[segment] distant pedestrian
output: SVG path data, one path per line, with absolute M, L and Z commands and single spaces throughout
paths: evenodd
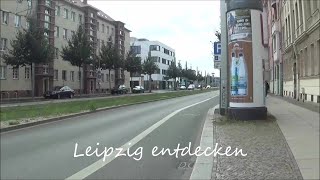
M 266 81 L 265 82 L 265 92 L 266 90 L 265 94 L 266 98 L 270 89 L 269 83 Z

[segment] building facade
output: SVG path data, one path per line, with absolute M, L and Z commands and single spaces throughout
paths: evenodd
M 1 54 L 6 53 L 10 46 L 10 42 L 15 39 L 16 33 L 24 29 L 28 28 L 27 18 L 33 15 L 36 15 L 39 27 L 44 29 L 45 34 L 48 38 L 50 43 L 55 49 L 55 56 L 53 61 L 47 64 L 35 64 L 35 96 L 41 96 L 46 91 L 51 89 L 55 86 L 60 86 L 67 85 L 78 92 L 83 89 L 84 93 L 90 94 L 109 90 L 109 83 L 111 83 L 111 88 L 119 84 L 124 84 L 129 85 L 129 73 L 121 69 L 112 70 L 109 77 L 108 70 L 104 70 L 98 65 L 98 69 L 91 64 L 80 68 L 73 66 L 67 61 L 63 60 L 60 53 L 63 47 L 66 46 L 68 41 L 77 30 L 80 25 L 84 27 L 86 33 L 94 45 L 94 53 L 91 57 L 98 62 L 97 56 L 101 47 L 102 43 L 112 42 L 118 49 L 120 54 L 124 59 L 130 47 L 130 30 L 126 29 L 123 22 L 116 21 L 100 10 L 88 4 L 86 0 L 19 0 L 17 1 L 1 1 Z M 5 64 L 3 59 L 1 58 L 0 64 L 1 98 L 31 96 L 31 71 L 30 67 L 26 67 L 14 68 L 9 65 Z
M 172 48 L 158 41 L 150 41 L 146 39 L 131 38 L 131 47 L 138 57 L 141 57 L 142 64 L 145 61 L 149 54 L 150 52 L 151 57 L 156 63 L 159 69 L 158 69 L 156 73 L 151 75 L 152 83 L 152 89 L 169 89 L 173 88 L 174 83 L 174 79 L 170 79 L 166 80 L 166 76 L 169 65 L 173 63 L 175 60 L 175 50 Z M 141 85 L 146 88 L 150 87 L 148 85 L 149 79 L 149 75 L 146 75 L 142 74 L 141 77 L 132 77 L 132 83 L 135 85 Z
M 264 2 L 264 6 L 266 9 L 267 14 L 268 42 L 268 55 L 269 59 L 267 68 L 269 73 L 269 81 L 270 89 L 271 93 L 278 95 L 282 95 L 283 90 L 283 79 L 281 74 L 283 74 L 282 70 L 283 70 L 282 54 L 281 39 L 281 21 L 279 8 L 280 0 L 276 0 L 272 1 L 265 0 Z
M 314 0 L 293 0 L 289 1 L 281 0 L 274 0 L 272 1 L 267 1 L 269 12 L 268 16 L 270 33 L 269 34 L 269 55 L 271 76 L 270 83 L 270 90 L 275 94 L 293 98 L 302 101 L 310 101 L 320 103 L 320 96 L 319 92 L 320 88 L 319 80 L 320 74 L 320 66 L 319 62 L 320 56 L 320 14 L 319 9 L 320 5 L 320 1 Z

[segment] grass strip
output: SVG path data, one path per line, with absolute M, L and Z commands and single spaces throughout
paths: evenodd
M 100 99 L 77 101 L 65 102 L 57 103 L 53 103 L 34 105 L 23 106 L 9 107 L 1 108 L 0 116 L 2 121 L 18 120 L 27 119 L 32 119 L 41 117 L 44 118 L 48 117 L 65 115 L 75 113 L 79 113 L 85 111 L 94 111 L 99 108 L 103 108 L 115 106 L 119 106 L 127 104 L 132 104 L 139 103 L 147 101 L 160 100 L 191 95 L 213 91 L 211 90 L 198 90 L 196 91 L 182 91 L 178 92 L 158 93 L 146 95 L 138 96 L 126 96 L 107 99 Z

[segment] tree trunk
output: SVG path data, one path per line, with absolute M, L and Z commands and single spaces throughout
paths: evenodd
M 35 68 L 34 70 L 35 66 L 34 68 L 34 63 L 31 63 L 31 89 L 32 93 L 31 91 L 32 95 L 32 99 L 34 99 L 35 95 L 35 87 L 34 89 L 35 83 Z
M 151 94 L 151 74 L 149 74 L 149 91 Z
M 79 94 L 81 97 L 82 91 L 81 93 L 82 87 L 81 88 L 82 80 L 82 76 L 84 75 L 81 71 L 81 66 L 78 66 L 79 69 L 78 76 L 81 72 L 81 75 L 79 77 Z
M 176 90 L 176 76 L 174 79 L 174 90 Z
M 109 68 L 109 90 L 111 94 L 111 71 L 110 73 L 111 70 Z

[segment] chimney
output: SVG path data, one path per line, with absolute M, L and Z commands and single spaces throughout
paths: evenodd
M 83 3 L 86 4 L 87 4 L 87 0 L 83 0 Z

